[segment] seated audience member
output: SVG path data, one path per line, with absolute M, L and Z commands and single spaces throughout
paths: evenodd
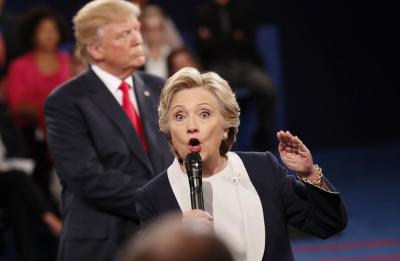
M 72 75 L 70 76 L 76 76 L 87 70 L 88 66 L 87 62 L 85 60 L 81 55 L 76 49 L 74 49 L 71 56 L 71 71 Z
M 64 29 L 62 21 L 59 16 L 49 9 L 40 8 L 34 9 L 27 13 L 22 22 L 23 34 L 26 53 L 16 58 L 10 65 L 5 83 L 5 99 L 8 106 L 17 123 L 18 127 L 22 129 L 24 137 L 27 143 L 30 156 L 35 160 L 36 166 L 33 175 L 35 181 L 45 193 L 48 198 L 50 198 L 49 185 L 52 165 L 49 159 L 45 138 L 44 107 L 44 102 L 48 95 L 55 87 L 68 80 L 71 76 L 69 54 L 58 50 L 60 44 L 64 37 Z
M 183 68 L 168 79 L 161 93 L 159 109 L 159 128 L 165 135 L 175 155 L 175 159 L 168 169 L 153 179 L 137 191 L 137 213 L 142 223 L 146 223 L 158 216 L 171 211 L 180 211 L 184 219 L 192 219 L 212 226 L 217 236 L 226 242 L 235 259 L 252 261 L 257 260 L 279 261 L 293 260 L 287 227 L 290 224 L 302 231 L 325 239 L 344 229 L 347 223 L 347 215 L 341 196 L 323 174 L 321 168 L 314 164 L 311 152 L 301 140 L 287 131 L 279 131 L 276 135 L 279 142 L 278 150 L 282 161 L 287 167 L 281 166 L 275 156 L 269 152 L 231 152 L 238 131 L 240 110 L 234 95 L 228 83 L 214 72 L 200 73 L 194 68 Z M 204 198 L 204 211 L 198 209 L 192 210 L 191 200 L 186 165 L 188 155 L 196 155 L 202 159 L 202 183 Z M 287 174 L 287 169 L 297 174 L 297 178 Z
M 200 61 L 196 55 L 189 49 L 185 47 L 181 48 L 175 49 L 169 54 L 167 58 L 168 76 L 172 75 L 181 69 L 185 67 L 190 67 L 195 68 L 202 71 L 202 67 Z
M 234 261 L 231 254 L 224 243 L 217 237 L 212 229 L 208 226 L 191 220 L 183 222 L 178 215 L 171 214 L 162 217 L 144 229 L 140 233 L 127 242 L 117 261 L 209 261 Z
M 13 119 L 9 114 L 5 106 L 0 103 L 0 207 L 5 214 L 5 222 L 13 233 L 17 253 L 19 260 L 24 261 L 31 260 L 32 234 L 33 226 L 37 217 L 48 226 L 53 235 L 58 236 L 61 232 L 62 226 L 62 222 L 56 215 L 40 190 L 27 174 L 32 171 L 33 165 L 31 160 L 24 158 L 24 146 L 18 130 Z
M 166 33 L 165 28 L 165 17 L 161 8 L 157 6 L 153 5 L 149 5 L 144 8 L 140 17 L 142 34 L 144 42 L 146 61 L 144 68 L 146 72 L 156 75 L 164 79 L 168 77 L 167 66 L 166 60 L 172 48 L 168 43 L 164 37 Z
M 173 49 L 182 47 L 184 44 L 181 36 L 175 24 L 171 18 L 164 13 L 164 27 L 165 33 L 163 37 L 164 37 L 166 43 Z M 139 5 L 141 10 L 145 9 L 145 7 L 149 5 L 149 1 L 145 0 L 127 0 L 135 4 Z

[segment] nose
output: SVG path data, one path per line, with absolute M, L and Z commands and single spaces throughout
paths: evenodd
M 140 31 L 136 31 L 132 33 L 132 44 L 135 45 L 139 45 L 143 44 L 143 39 L 141 34 Z
M 195 119 L 193 118 L 195 117 L 189 117 L 189 118 L 187 122 L 187 133 L 189 134 L 193 134 L 199 132 L 198 124 L 197 123 Z
M 188 128 L 187 131 L 188 134 L 193 134 L 199 131 L 198 130 L 198 129 L 194 127 L 190 128 Z

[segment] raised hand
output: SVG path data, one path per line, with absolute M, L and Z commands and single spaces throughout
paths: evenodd
M 293 136 L 289 131 L 280 131 L 276 134 L 279 141 L 278 149 L 282 160 L 286 167 L 292 171 L 303 177 L 307 177 L 318 175 L 317 171 L 314 166 L 312 156 L 309 150 L 302 142 L 297 136 Z

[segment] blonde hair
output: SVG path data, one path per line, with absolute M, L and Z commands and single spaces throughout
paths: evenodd
M 90 57 L 86 50 L 88 44 L 98 39 L 99 35 L 99 30 L 105 25 L 112 22 L 122 21 L 131 17 L 139 18 L 140 10 L 137 5 L 127 1 L 121 0 L 93 0 L 80 9 L 73 19 L 76 42 L 77 53 L 87 61 L 90 61 Z
M 160 104 L 158 108 L 160 130 L 166 135 L 171 148 L 175 155 L 179 157 L 173 148 L 169 125 L 169 112 L 171 101 L 178 92 L 182 90 L 200 87 L 210 91 L 217 99 L 220 105 L 221 110 L 221 114 L 224 120 L 224 129 L 228 130 L 228 138 L 222 141 L 220 147 L 220 155 L 225 155 L 232 147 L 235 141 L 240 121 L 240 109 L 233 92 L 227 81 L 222 78 L 217 74 L 213 72 L 200 73 L 198 70 L 190 67 L 185 67 L 177 72 L 168 79 L 161 93 L 160 100 Z

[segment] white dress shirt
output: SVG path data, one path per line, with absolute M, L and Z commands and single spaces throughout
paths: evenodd
M 94 72 L 101 80 L 112 94 L 121 106 L 122 106 L 122 92 L 119 88 L 122 82 L 122 80 L 115 76 L 107 72 L 98 66 L 93 64 L 91 67 Z M 123 80 L 130 86 L 129 91 L 130 100 L 135 108 L 136 112 L 140 115 L 140 111 L 138 110 L 138 106 L 136 96 L 134 91 L 133 80 L 132 75 L 127 78 Z
M 264 216 L 261 201 L 250 179 L 242 161 L 236 153 L 228 152 L 228 164 L 224 169 L 212 176 L 203 178 L 203 194 L 205 206 L 205 211 L 209 212 L 214 218 L 213 224 L 216 235 L 224 241 L 227 245 L 234 257 L 235 261 L 257 261 L 262 260 L 265 246 L 265 232 Z M 183 212 L 191 210 L 190 190 L 187 176 L 181 169 L 178 161 L 175 159 L 172 165 L 168 168 L 167 173 L 170 184 L 180 207 Z

